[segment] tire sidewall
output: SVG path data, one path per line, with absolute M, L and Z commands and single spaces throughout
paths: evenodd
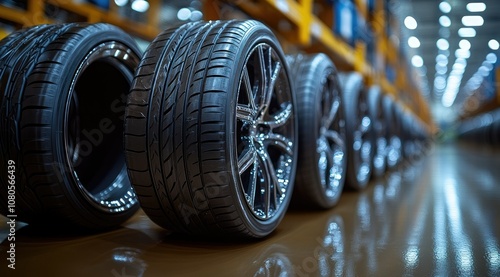
M 125 45 L 140 58 L 140 51 L 132 40 L 124 39 L 116 29 L 110 29 L 102 31 L 94 32 L 91 30 L 82 38 L 78 40 L 72 37 L 72 42 L 76 42 L 78 46 L 68 48 L 70 51 L 66 53 L 68 58 L 66 63 L 63 63 L 61 69 L 61 78 L 54 103 L 54 113 L 52 119 L 52 149 L 54 149 L 54 162 L 59 165 L 60 175 L 65 185 L 63 186 L 64 194 L 70 199 L 79 201 L 69 201 L 75 210 L 81 210 L 91 214 L 100 224 L 107 225 L 115 225 L 111 221 L 115 222 L 125 220 L 138 209 L 138 205 L 124 211 L 110 214 L 104 211 L 96 202 L 83 192 L 73 174 L 73 169 L 67 159 L 67 150 L 65 146 L 64 132 L 66 128 L 64 119 L 66 115 L 68 99 L 72 82 L 77 71 L 84 59 L 94 48 L 103 43 L 110 42 L 116 42 Z

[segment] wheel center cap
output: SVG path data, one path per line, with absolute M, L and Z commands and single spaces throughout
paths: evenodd
M 255 140 L 261 136 L 269 134 L 271 131 L 271 129 L 267 125 L 257 122 L 259 121 L 254 121 L 250 127 L 249 129 L 249 133 L 251 137 Z

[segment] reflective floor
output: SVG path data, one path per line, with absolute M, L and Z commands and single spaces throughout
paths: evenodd
M 500 276 L 500 151 L 467 145 L 440 145 L 433 148 L 426 157 L 405 167 L 400 173 L 392 173 L 379 181 L 375 181 L 362 193 L 346 192 L 337 207 L 329 211 L 317 212 L 291 210 L 277 230 L 267 239 L 248 242 L 208 241 L 172 234 L 156 226 L 141 212 L 119 229 L 108 233 L 86 236 L 44 234 L 27 226 L 19 228 L 16 234 L 16 271 L 8 270 L 5 257 L 8 248 L 6 219 L 0 218 L 1 261 L 0 276 L 295 276 Z

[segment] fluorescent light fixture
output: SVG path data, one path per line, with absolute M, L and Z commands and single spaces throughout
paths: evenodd
M 486 77 L 490 74 L 490 70 L 485 66 L 484 67 L 483 65 L 479 67 L 478 72 L 482 75 L 480 76 Z
M 457 74 L 460 74 L 464 72 L 465 70 L 466 64 L 458 63 L 457 62 L 453 65 L 452 69 L 452 73 L 453 72 Z
M 421 56 L 417 55 L 415 55 L 414 57 L 413 55 L 411 62 L 414 67 L 422 67 L 423 65 L 423 58 Z
M 495 39 L 491 39 L 488 43 L 488 45 L 490 48 L 490 49 L 494 50 L 498 50 L 500 45 L 499 46 L 499 42 L 496 40 Z
M 115 0 L 115 4 L 120 7 L 121 7 L 125 6 L 128 2 L 128 0 Z
M 437 76 L 434 81 L 434 87 L 439 90 L 444 90 L 446 86 L 446 79 L 442 76 Z
M 412 37 L 409 37 L 408 41 L 408 45 L 412 48 L 417 48 L 421 46 L 420 42 L 418 38 L 414 36 L 410 36 Z
M 482 64 L 482 66 L 483 66 L 487 67 L 490 71 L 493 70 L 493 65 L 490 63 L 486 61 L 485 60 Z
M 202 19 L 203 17 L 203 13 L 201 11 L 195 10 L 193 11 L 192 12 L 190 18 L 191 21 L 198 21 Z
M 443 50 L 447 50 L 449 48 L 449 44 L 447 40 L 442 38 L 440 38 L 437 42 L 436 44 L 438 48 L 438 49 Z
M 469 28 L 463 27 L 458 30 L 458 35 L 461 37 L 474 37 L 476 36 L 476 32 L 474 28 Z
M 417 21 L 412 16 L 408 16 L 404 19 L 404 23 L 406 27 L 407 28 L 411 30 L 413 30 L 417 28 Z
M 443 16 L 440 16 L 439 21 L 440 25 L 444 27 L 450 27 L 451 25 L 451 21 L 449 17 L 445 15 L 441 15 Z
M 451 6 L 448 2 L 444 1 L 442 1 L 439 5 L 439 9 L 444 13 L 449 13 L 451 10 Z
M 486 61 L 487 61 L 493 64 L 497 62 L 497 58 L 496 54 L 492 53 L 489 53 L 486 57 Z
M 471 54 L 470 51 L 471 50 L 463 49 L 460 48 L 456 50 L 455 53 L 456 58 L 461 58 L 465 59 L 469 58 Z
M 436 64 L 435 69 L 437 74 L 442 75 L 446 74 L 447 72 L 447 66 L 445 65 L 440 64 Z
M 149 8 L 149 6 L 150 6 L 148 2 L 144 0 L 134 0 L 131 5 L 131 8 L 135 11 L 142 13 L 146 12 Z
M 436 57 L 436 63 L 446 65 L 448 64 L 448 59 L 446 55 L 442 54 L 438 54 Z
M 482 16 L 476 15 L 472 15 L 474 16 L 467 15 L 469 16 L 463 16 L 461 21 L 464 26 L 472 27 L 475 26 L 481 26 L 484 24 L 484 20 Z
M 468 40 L 464 39 L 462 39 L 459 43 L 459 47 L 462 49 L 469 50 L 471 48 L 471 44 Z
M 473 3 L 469 3 L 466 5 L 466 9 L 470 12 L 482 12 L 486 10 L 486 4 L 481 2 L 471 2 Z
M 189 19 L 190 19 L 192 13 L 190 9 L 186 8 L 182 8 L 177 12 L 177 16 L 179 20 L 185 21 Z

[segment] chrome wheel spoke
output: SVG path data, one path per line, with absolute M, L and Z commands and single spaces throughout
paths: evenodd
M 263 137 L 263 140 L 267 146 L 273 146 L 277 147 L 281 150 L 288 155 L 292 156 L 293 154 L 292 150 L 293 146 L 293 142 L 289 139 L 282 135 L 278 134 L 270 133 Z
M 257 107 L 255 103 L 254 97 L 255 92 L 251 84 L 251 83 L 248 71 L 246 68 L 243 72 L 243 83 L 245 87 L 245 89 L 247 93 L 248 103 L 251 109 L 255 111 L 257 110 Z
M 257 158 L 257 154 L 253 147 L 249 147 L 239 158 L 238 163 L 239 174 L 241 174 L 245 172 L 248 168 L 254 164 L 255 164 Z
M 268 126 L 269 128 L 274 129 L 280 127 L 284 125 L 288 122 L 292 115 L 292 104 L 288 103 L 284 109 L 280 112 L 277 114 L 273 116 L 273 120 L 264 122 L 263 124 Z
M 265 203 L 265 214 L 267 218 L 270 214 L 271 202 L 272 200 L 274 205 L 275 203 L 275 208 L 278 203 L 277 197 L 279 196 L 274 192 L 274 197 L 271 193 L 281 189 L 272 160 L 266 151 L 260 151 L 259 156 L 261 161 L 262 169 L 265 181 L 265 197 L 264 195 Z
M 248 123 L 252 123 L 254 119 L 254 117 L 255 111 L 250 107 L 246 105 L 242 104 L 238 104 L 236 108 L 236 118 L 243 121 Z
M 337 116 L 340 106 L 340 102 L 337 98 L 332 105 L 331 109 L 328 115 L 324 121 L 322 126 L 328 129 L 329 129 Z
M 266 95 L 267 97 L 267 90 L 268 92 L 267 86 L 269 79 L 268 81 L 267 71 L 268 67 L 266 64 L 264 51 L 264 47 L 265 46 L 261 45 L 257 47 L 258 70 L 259 70 L 258 74 L 260 78 L 258 81 L 259 81 L 259 89 L 260 97 L 264 99 Z M 259 105 L 260 107 L 261 109 L 263 101 L 261 99 Z
M 259 167 L 259 163 L 255 162 L 251 171 L 250 174 L 249 186 L 247 190 L 247 200 L 253 210 L 255 207 L 255 196 L 257 188 L 258 176 Z
M 324 132 L 324 136 L 328 139 L 332 141 L 336 144 L 342 149 L 345 149 L 345 144 L 344 140 L 338 132 L 333 130 L 328 130 Z

